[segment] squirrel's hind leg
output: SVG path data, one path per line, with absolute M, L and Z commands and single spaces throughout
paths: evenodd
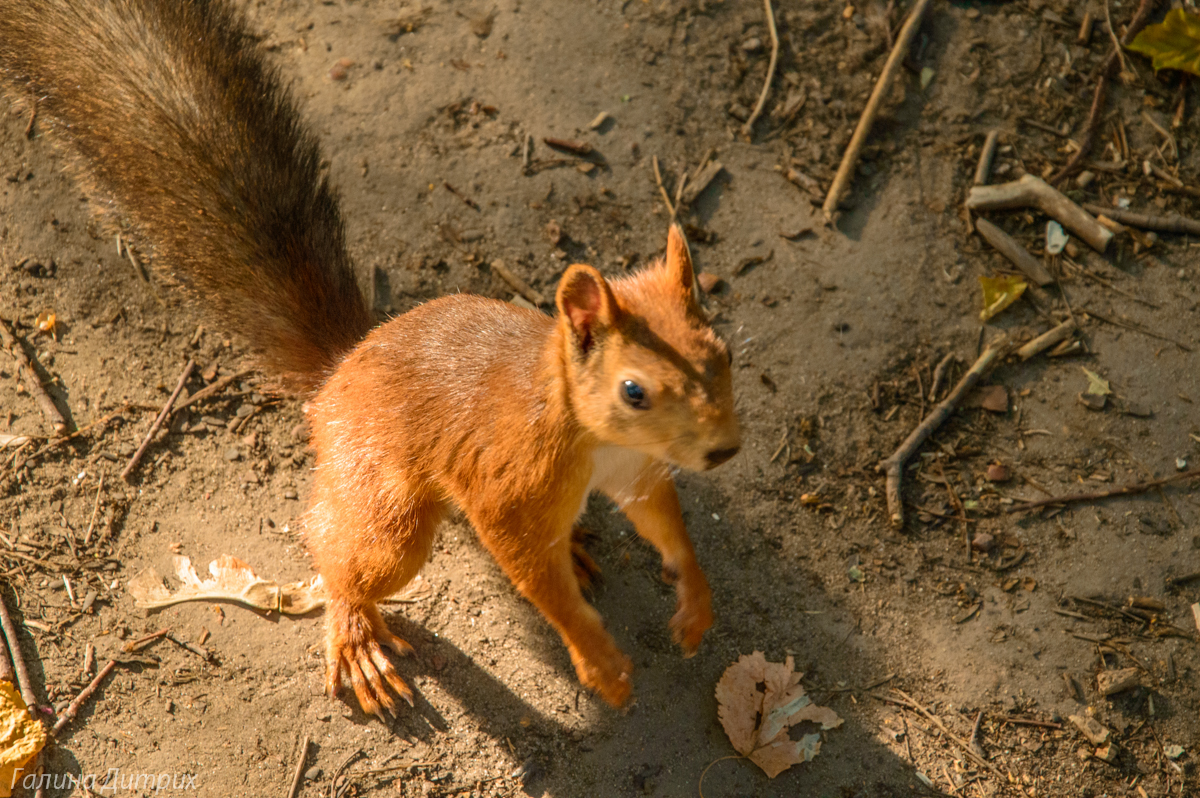
M 440 502 L 412 497 L 406 502 L 373 501 L 352 491 L 327 490 L 319 468 L 312 504 L 306 520 L 308 547 L 329 593 L 326 615 L 326 692 L 335 696 L 342 681 L 349 681 L 363 711 L 385 720 L 384 709 L 394 717 L 397 711 L 396 694 L 412 706 L 414 694 L 382 650 L 385 645 L 401 656 L 413 652 L 412 646 L 390 631 L 376 603 L 402 588 L 415 577 L 430 555 L 436 527 L 444 511 Z

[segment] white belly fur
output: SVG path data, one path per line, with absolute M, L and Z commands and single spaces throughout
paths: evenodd
M 604 446 L 596 449 L 593 455 L 593 471 L 576 516 L 576 520 L 585 510 L 588 497 L 594 490 L 602 490 L 615 500 L 619 508 L 623 508 L 629 503 L 638 498 L 630 489 L 640 475 L 653 461 L 652 456 L 630 449 L 617 446 Z

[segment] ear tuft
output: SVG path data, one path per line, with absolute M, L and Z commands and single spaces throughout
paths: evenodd
M 678 224 L 672 224 L 669 230 L 666 255 L 666 268 L 673 278 L 687 293 L 691 294 L 694 290 L 694 275 L 692 261 L 685 235 Z
M 562 317 L 566 319 L 585 353 L 590 349 L 598 332 L 613 325 L 617 311 L 616 301 L 605 279 L 595 268 L 582 264 L 571 265 L 560 282 L 555 300 Z

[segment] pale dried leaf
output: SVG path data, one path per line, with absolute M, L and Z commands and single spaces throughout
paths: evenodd
M 165 587 L 160 576 L 152 569 L 147 569 L 129 582 L 129 589 L 138 607 L 158 609 L 189 601 L 229 601 L 262 611 L 296 615 L 301 615 L 324 606 L 327 598 L 319 577 L 282 586 L 275 582 L 262 579 L 255 574 L 248 564 L 232 556 L 224 555 L 208 565 L 212 579 L 202 580 L 187 556 L 175 556 L 175 569 L 182 586 L 173 593 Z
M 0 434 L 0 449 L 10 447 L 19 447 L 30 441 L 29 436 L 5 434 Z
M 801 674 L 795 672 L 792 657 L 781 663 L 768 663 L 761 651 L 749 655 L 743 655 L 725 671 L 716 688 L 719 718 L 735 749 L 756 763 L 771 779 L 793 765 L 811 760 L 820 750 L 820 735 L 813 733 L 792 741 L 788 732 L 791 727 L 805 721 L 817 722 L 824 729 L 835 728 L 843 722 L 830 708 L 814 706 L 800 684 Z
M 1101 396 L 1109 395 L 1112 393 L 1109 382 L 1090 370 L 1086 368 L 1081 367 L 1088 380 L 1088 387 L 1085 393 Z

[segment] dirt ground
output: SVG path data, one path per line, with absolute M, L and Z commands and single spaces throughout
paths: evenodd
M 1111 487 L 1200 466 L 1200 244 L 1166 233 L 1148 249 L 1123 233 L 1102 257 L 1077 241 L 1050 264 L 1060 283 L 1020 300 L 981 330 L 979 276 L 1009 271 L 1007 263 L 970 232 L 961 206 L 986 132 L 1001 131 L 993 180 L 1049 174 L 1080 140 L 1093 93 L 1095 69 L 1111 47 L 1102 2 L 934 2 L 869 142 L 836 229 L 819 225 L 819 205 L 908 4 L 778 1 L 779 74 L 751 141 L 739 133 L 766 75 L 770 41 L 761 4 L 728 0 L 474 3 L 325 0 L 245 3 L 264 48 L 290 81 L 341 193 L 362 284 L 382 318 L 454 290 L 510 298 L 511 288 L 489 267 L 500 259 L 548 297 L 572 260 L 596 264 L 605 273 L 638 267 L 663 250 L 668 214 L 652 176 L 656 156 L 672 195 L 682 172 L 692 173 L 710 153 L 725 168 L 685 212 L 697 267 L 725 279 L 707 301 L 718 329 L 733 345 L 743 453 L 716 471 L 677 480 L 695 546 L 714 590 L 717 620 L 695 659 L 679 657 L 666 622 L 674 609 L 655 554 L 607 502 L 593 499 L 582 522 L 597 535 L 590 550 L 605 574 L 593 600 L 635 665 L 636 705 L 620 714 L 580 689 L 564 647 L 548 624 L 523 602 L 460 518 L 445 524 L 421 590 L 388 616 L 395 631 L 416 645 L 416 656 L 398 663 L 418 694 L 414 709 L 387 726 L 323 695 L 322 619 L 264 617 L 234 605 L 190 603 L 147 616 L 127 593 L 128 581 L 148 566 L 170 575 L 175 552 L 203 568 L 222 553 L 241 557 L 267 579 L 305 579 L 312 573 L 298 534 L 311 468 L 299 401 L 265 395 L 256 374 L 176 416 L 126 484 L 119 475 L 190 358 L 197 359 L 192 394 L 217 376 L 236 373 L 246 350 L 237 330 L 212 329 L 156 275 L 147 286 L 96 225 L 36 120 L 27 137 L 28 108 L 15 106 L 0 122 L 0 315 L 30 344 L 53 395 L 80 429 L 121 409 L 119 418 L 64 445 L 0 450 L 0 554 L 19 605 L 24 653 L 45 703 L 61 708 L 90 678 L 81 669 L 87 643 L 102 664 L 128 640 L 169 627 L 180 640 L 204 644 L 212 662 L 165 641 L 126 659 L 46 756 L 48 773 L 192 774 L 200 796 L 286 795 L 303 738 L 311 738 L 303 796 L 329 795 L 330 779 L 345 764 L 350 777 L 344 796 L 697 796 L 701 774 L 735 754 L 717 719 L 714 687 L 722 672 L 743 653 L 793 657 L 816 701 L 845 719 L 814 760 L 770 780 L 754 764 L 734 758 L 707 771 L 703 794 L 713 796 L 1194 795 L 1200 753 L 1200 670 L 1192 603 L 1200 600 L 1200 495 L 1193 480 L 1143 494 L 1019 513 L 1013 503 Z M 1092 160 L 1093 181 L 1069 181 L 1072 196 L 1108 206 L 1200 217 L 1200 199 L 1148 176 L 1142 161 L 1200 186 L 1196 89 L 1130 55 L 1131 82 L 1112 91 Z M 946 354 L 959 357 L 942 383 L 955 382 L 975 358 L 981 337 L 1035 335 L 1072 312 L 1083 323 L 1079 352 L 1003 362 L 987 380 L 1006 392 L 1007 411 L 963 408 L 925 444 L 903 475 L 907 525 L 895 532 L 876 470 L 932 405 L 931 379 Z M 0 434 L 45 435 L 45 425 L 12 362 L 0 354 Z M 1046 218 L 1035 211 L 987 215 L 1040 256 Z M 1091 715 L 1111 731 L 1111 763 L 1067 718 Z M 1133 667 L 1137 685 L 1107 698 L 1097 688 L 1097 673 Z M 596 149 L 586 164 L 543 145 L 543 137 L 584 140 Z M 1093 411 L 1078 396 L 1089 387 L 1082 368 L 1104 377 L 1114 394 Z M 58 318 L 58 339 L 35 335 L 35 317 L 51 308 Z M 986 768 L 946 735 L 980 737 Z M 1133 16 L 1133 0 L 1111 0 L 1117 30 Z M 1077 42 L 1086 10 L 1099 19 L 1087 44 Z M 811 193 L 784 178 L 790 167 L 818 186 Z M 988 465 L 1006 466 L 1011 478 L 987 481 Z M 521 161 L 527 135 L 534 139 L 528 171 Z

